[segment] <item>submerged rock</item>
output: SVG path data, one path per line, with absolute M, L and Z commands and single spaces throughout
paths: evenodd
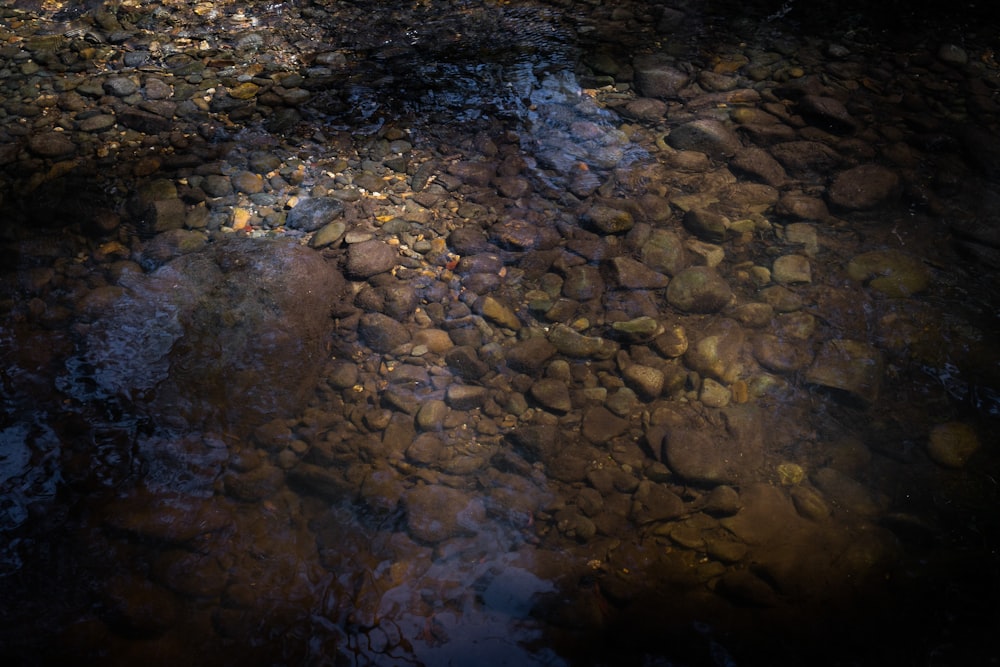
M 249 429 L 276 415 L 288 414 L 303 404 L 318 380 L 334 324 L 330 314 L 334 304 L 342 301 L 346 285 L 342 276 L 316 252 L 291 242 L 236 239 L 208 245 L 202 250 L 183 255 L 149 274 L 126 273 L 121 280 L 125 293 L 89 331 L 83 360 L 94 368 L 93 379 L 101 396 L 121 396 L 136 403 L 158 421 L 189 426 L 205 423 Z

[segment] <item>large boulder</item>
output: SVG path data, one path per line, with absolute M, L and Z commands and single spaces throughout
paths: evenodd
M 221 428 L 228 432 L 246 432 L 274 416 L 287 415 L 306 403 L 318 380 L 334 325 L 331 312 L 343 302 L 347 281 L 317 252 L 292 242 L 236 239 L 206 245 L 204 249 L 179 257 L 148 274 L 125 273 L 121 281 L 124 292 L 90 328 L 81 362 L 92 371 L 92 398 L 118 397 L 130 401 L 159 424 L 183 427 Z

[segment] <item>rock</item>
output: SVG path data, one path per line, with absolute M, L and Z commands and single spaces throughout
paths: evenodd
M 641 262 L 653 270 L 671 276 L 675 275 L 687 265 L 687 258 L 684 243 L 676 232 L 659 229 L 654 229 L 649 238 L 639 249 L 639 257 Z
M 730 389 L 709 377 L 702 379 L 701 387 L 699 391 L 698 400 L 705 406 L 712 408 L 720 408 L 729 405 L 732 395 Z
M 974 428 L 966 423 L 958 422 L 948 422 L 934 426 L 930 433 L 927 448 L 930 458 L 940 465 L 951 468 L 962 468 L 980 447 L 980 441 Z
M 703 240 L 713 243 L 723 243 L 726 239 L 729 222 L 726 217 L 716 212 L 704 209 L 692 209 L 685 214 L 683 220 L 686 229 Z
M 626 340 L 630 342 L 643 342 L 650 341 L 664 332 L 662 325 L 654 318 L 647 316 L 641 316 L 641 317 L 626 321 L 619 321 L 612 323 L 612 328 L 618 338 Z
M 468 345 L 461 345 L 450 348 L 446 353 L 444 359 L 449 368 L 458 373 L 459 376 L 468 381 L 475 381 L 480 379 L 489 371 L 489 367 L 480 359 L 475 347 Z
M 783 339 L 771 333 L 762 333 L 754 336 L 752 343 L 754 356 L 762 367 L 775 372 L 783 373 L 796 372 L 806 367 L 812 360 L 811 355 L 803 342 Z
M 880 165 L 866 164 L 839 173 L 831 184 L 827 194 L 831 205 L 846 210 L 865 210 L 875 208 L 888 202 L 899 194 L 900 184 L 899 176 L 894 171 Z
M 649 480 L 641 480 L 632 496 L 632 506 L 630 512 L 630 518 L 639 525 L 672 520 L 684 514 L 685 506 L 680 497 L 664 485 L 654 483 Z
M 545 337 L 534 336 L 518 342 L 506 352 L 506 363 L 513 370 L 526 373 L 533 373 L 538 371 L 557 351 L 556 347 L 549 342 Z
M 482 407 L 489 397 L 489 392 L 485 387 L 468 385 L 454 384 L 450 384 L 446 392 L 446 404 L 453 409 L 462 411 L 471 410 Z
M 665 379 L 664 373 L 656 368 L 636 364 L 632 364 L 624 368 L 622 374 L 627 384 L 631 387 L 641 396 L 648 400 L 658 398 L 663 391 Z
M 394 268 L 399 259 L 398 251 L 389 244 L 377 239 L 373 239 L 349 245 L 347 254 L 346 271 L 349 276 L 358 279 L 366 279 L 379 274 L 387 272 Z
M 561 353 L 571 357 L 581 358 L 610 359 L 618 351 L 618 346 L 613 342 L 600 337 L 586 336 L 564 325 L 558 324 L 549 329 L 548 341 Z
M 498 300 L 491 296 L 486 296 L 477 301 L 477 308 L 478 306 L 484 318 L 498 326 L 516 331 L 521 328 L 521 323 L 515 312 L 510 308 Z
M 360 336 L 371 349 L 380 353 L 387 353 L 405 344 L 410 342 L 410 333 L 405 325 L 390 317 L 381 313 L 364 313 L 359 321 L 358 330 Z
M 871 516 L 877 513 L 880 508 L 866 487 L 842 472 L 833 468 L 821 468 L 811 475 L 811 480 L 822 493 L 847 512 L 862 516 Z
M 437 543 L 448 539 L 465 535 L 475 535 L 484 525 L 486 518 L 485 508 L 480 500 L 461 490 L 444 486 L 424 484 L 414 487 L 405 493 L 402 501 L 406 511 L 406 520 L 408 529 L 413 538 L 422 542 Z
M 581 301 L 600 298 L 605 292 L 605 282 L 598 267 L 588 264 L 573 266 L 567 269 L 562 288 L 562 293 L 566 298 Z
M 420 465 L 431 465 L 436 463 L 444 457 L 446 448 L 445 443 L 437 433 L 430 432 L 426 432 L 418 435 L 406 450 L 406 456 L 407 460 Z
M 566 413 L 573 409 L 568 387 L 564 381 L 551 378 L 543 378 L 533 383 L 529 390 L 530 396 L 543 407 L 549 410 L 560 413 Z
M 665 116 L 667 112 L 667 104 L 659 99 L 646 97 L 635 99 L 626 104 L 623 110 L 626 115 L 637 119 L 641 121 L 654 122 L 662 120 Z
M 683 72 L 654 54 L 635 57 L 633 64 L 636 84 L 643 95 L 647 97 L 668 99 L 677 98 L 681 89 L 686 86 L 690 79 L 689 75 Z
M 811 268 L 808 258 L 800 255 L 784 255 L 775 259 L 772 268 L 772 276 L 775 281 L 782 284 L 807 283 L 811 282 Z
M 286 220 L 286 226 L 292 229 L 296 229 L 306 232 L 316 231 L 325 225 L 340 217 L 344 214 L 344 204 L 338 199 L 331 197 L 316 197 L 300 201 L 288 214 Z
M 905 298 L 924 291 L 930 284 L 930 271 L 921 260 L 898 250 L 875 250 L 854 257 L 847 265 L 847 272 L 851 279 L 865 283 L 870 287 L 890 297 Z
M 63 132 L 58 132 L 52 131 L 31 136 L 28 141 L 28 149 L 33 153 L 41 157 L 50 158 L 61 158 L 68 157 L 74 154 L 77 149 L 75 143 Z
M 130 107 L 117 112 L 117 119 L 118 123 L 128 128 L 150 135 L 154 135 L 167 132 L 172 128 L 172 119 L 157 114 L 144 111 L 137 108 Z
M 839 100 L 829 97 L 817 95 L 806 95 L 798 100 L 798 107 L 801 114 L 815 125 L 836 134 L 846 134 L 852 132 L 857 128 L 858 124 Z
M 738 173 L 777 188 L 782 187 L 789 179 L 783 167 L 766 150 L 756 147 L 742 149 L 729 163 L 731 169 Z
M 941 45 L 937 54 L 938 58 L 947 64 L 961 66 L 967 64 L 968 60 L 968 55 L 966 51 L 955 44 L 947 43 Z
M 820 198 L 798 193 L 785 193 L 780 198 L 775 208 L 776 212 L 781 215 L 799 220 L 824 221 L 830 219 L 830 214 L 825 202 Z
M 713 269 L 708 267 L 690 267 L 676 274 L 667 289 L 667 301 L 674 307 L 689 313 L 700 313 L 704 314 L 717 312 L 728 305 L 733 295 L 729 286 L 723 278 Z
M 658 289 L 667 286 L 669 281 L 668 277 L 646 266 L 642 263 L 629 257 L 613 257 L 602 265 L 611 284 L 620 289 L 638 290 L 643 289 Z
M 626 232 L 634 226 L 634 220 L 630 212 L 604 205 L 598 204 L 587 210 L 583 217 L 583 221 L 588 225 L 605 234 L 617 234 Z
M 826 175 L 836 170 L 844 160 L 833 148 L 819 142 L 798 140 L 779 143 L 771 147 L 771 153 L 795 178 L 807 178 L 821 176 L 825 179 Z
M 812 364 L 805 374 L 805 380 L 810 383 L 839 390 L 867 403 L 872 403 L 877 399 L 882 376 L 882 362 L 880 353 L 870 345 L 861 341 L 846 339 L 834 339 L 823 342 Z
M 685 428 L 670 428 L 663 442 L 664 460 L 673 472 L 687 482 L 712 486 L 724 484 L 739 484 L 753 477 L 755 458 L 749 448 L 746 452 L 743 444 L 725 435 L 697 429 Z
M 595 406 L 585 412 L 581 428 L 581 435 L 594 444 L 601 444 L 609 441 L 625 433 L 629 427 L 629 422 L 615 415 L 602 406 Z
M 339 273 L 318 254 L 293 242 L 232 239 L 207 245 L 202 250 L 185 254 L 147 275 L 125 273 L 120 281 L 127 291 L 112 315 L 95 324 L 88 333 L 87 360 L 101 370 L 94 379 L 108 395 L 131 396 L 153 419 L 186 425 L 225 423 L 225 429 L 251 429 L 277 414 L 286 414 L 302 405 L 317 383 L 333 326 L 330 305 L 342 300 L 347 285 Z
M 684 355 L 685 364 L 703 376 L 710 377 L 727 384 L 734 382 L 738 377 L 742 368 L 741 355 L 744 338 L 743 330 L 734 320 L 722 318 L 707 328 L 703 336 L 690 344 Z
M 721 122 L 710 119 L 699 119 L 679 126 L 673 129 L 667 137 L 667 143 L 672 147 L 678 150 L 689 150 L 701 152 L 716 160 L 723 160 L 733 156 L 740 150 L 741 146 L 739 139 L 731 129 Z

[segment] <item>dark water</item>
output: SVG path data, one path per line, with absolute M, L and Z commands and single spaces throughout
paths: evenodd
M 580 413 L 524 424 L 507 404 L 451 412 L 439 428 L 447 455 L 428 463 L 408 447 L 428 430 L 413 427 L 421 406 L 442 399 L 454 366 L 375 352 L 354 332 L 351 307 L 328 317 L 323 304 L 345 298 L 343 282 L 286 246 L 225 245 L 185 262 L 123 267 L 81 258 L 80 229 L 25 227 L 62 211 L 4 193 L 22 228 L 5 229 L 0 444 L 0 655 L 17 664 L 490 665 L 945 665 L 998 663 L 1000 539 L 996 264 L 954 251 L 950 216 L 996 214 L 975 192 L 992 186 L 989 174 L 963 172 L 943 213 L 910 192 L 899 210 L 843 216 L 830 235 L 831 254 L 814 259 L 818 271 L 901 237 L 935 274 L 934 288 L 911 299 L 864 298 L 831 279 L 805 308 L 832 337 L 853 337 L 879 347 L 887 359 L 880 398 L 870 403 L 806 381 L 798 371 L 731 411 L 706 409 L 688 389 L 678 411 L 712 437 L 733 439 L 736 452 L 765 451 L 728 488 L 741 494 L 740 512 L 706 510 L 713 488 L 679 481 L 636 434 L 596 448 L 580 437 Z M 524 209 L 559 232 L 575 225 L 583 202 L 681 187 L 682 180 L 659 183 L 656 140 L 674 120 L 624 129 L 613 92 L 594 93 L 594 54 L 627 55 L 668 46 L 681 62 L 748 43 L 780 52 L 799 33 L 927 49 L 942 39 L 936 8 L 897 2 L 873 9 L 849 2 L 836 13 L 798 0 L 781 4 L 675 3 L 690 19 L 673 33 L 650 21 L 618 22 L 602 3 L 303 3 L 327 12 L 306 26 L 340 45 L 352 58 L 302 111 L 309 133 L 274 139 L 318 160 L 333 160 L 345 141 L 363 155 L 394 126 L 443 162 L 515 155 L 537 201 Z M 926 457 L 927 431 L 942 422 L 966 424 L 982 445 L 966 468 L 939 467 Z M 981 7 L 951 12 L 943 32 L 966 37 L 969 52 L 986 56 Z M 632 503 L 661 485 L 685 506 L 675 517 L 647 522 Z M 580 389 L 620 370 L 598 359 L 566 365 Z M 499 285 L 497 291 L 542 287 L 529 258 L 505 262 L 524 285 Z M 775 236 L 760 233 L 726 260 L 766 258 Z M 810 495 L 791 496 L 788 462 L 814 475 Z M 271 25 L 281 20 L 281 6 L 246 3 L 245 15 Z M 421 523 L 421 510 L 445 505 L 453 527 Z M 515 376 L 496 362 L 495 396 L 514 393 Z M 815 496 L 837 499 L 831 518 L 807 510 Z M 551 439 L 566 447 L 558 460 L 530 457 Z M 458 314 L 464 285 L 436 300 Z M 712 331 L 713 317 L 683 319 L 690 332 Z M 48 290 L 33 295 L 29 285 L 52 271 Z M 344 383 L 341 361 L 355 365 L 359 375 Z M 108 306 L 84 304 L 107 287 Z M 944 130 L 925 139 L 952 145 Z M 661 5 L 629 7 L 659 16 Z M 52 200 L 79 202 L 73 190 Z M 491 360 L 485 338 L 478 358 Z M 316 297 L 295 293 L 308 283 Z M 396 367 L 415 374 L 397 381 Z

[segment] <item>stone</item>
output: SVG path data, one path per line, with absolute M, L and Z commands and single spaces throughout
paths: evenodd
M 637 56 L 633 62 L 636 84 L 641 93 L 647 97 L 669 99 L 677 98 L 681 89 L 690 81 L 690 75 L 678 69 L 654 54 L 650 55 Z
M 659 289 L 667 286 L 670 278 L 629 257 L 618 256 L 606 261 L 602 266 L 609 281 L 615 288 L 632 290 L 653 289 Z
M 510 308 L 492 296 L 487 296 L 480 299 L 477 304 L 484 318 L 498 326 L 516 331 L 521 328 L 521 323 L 515 312 Z
M 869 404 L 877 399 L 882 377 L 882 360 L 879 351 L 865 342 L 848 339 L 833 339 L 825 341 L 820 347 L 813 362 L 805 374 L 806 382 L 838 390 Z
M 667 299 L 671 306 L 688 313 L 708 314 L 720 311 L 729 304 L 733 296 L 731 289 L 724 279 L 713 269 L 708 267 L 689 267 L 676 274 L 667 287 Z
M 618 351 L 618 346 L 613 342 L 600 337 L 592 336 L 586 336 L 565 325 L 557 324 L 550 329 L 548 336 L 549 342 L 561 353 L 571 357 L 602 359 L 610 359 Z
M 931 272 L 920 259 L 898 250 L 874 250 L 854 257 L 847 265 L 847 273 L 851 279 L 863 283 L 889 297 L 904 298 L 922 292 L 929 287 Z
M 692 209 L 684 215 L 683 222 L 686 229 L 701 239 L 713 243 L 721 243 L 726 240 L 729 224 L 728 218 L 716 212 L 704 209 Z
M 774 260 L 772 268 L 772 276 L 775 282 L 783 284 L 808 283 L 811 282 L 811 268 L 808 258 L 801 255 L 792 254 L 780 256 Z
M 803 341 L 789 341 L 771 333 L 761 333 L 753 336 L 752 345 L 754 356 L 761 366 L 774 372 L 783 373 L 795 372 L 803 369 L 813 360 Z
M 472 385 L 450 384 L 446 392 L 446 402 L 448 406 L 456 410 L 471 410 L 482 407 L 489 397 L 489 391 L 484 387 Z
M 28 141 L 28 149 L 33 153 L 41 157 L 50 158 L 61 158 L 73 155 L 77 151 L 76 146 L 66 133 L 52 131 L 38 134 L 31 136 Z
M 716 160 L 724 160 L 733 156 L 741 149 L 741 143 L 735 133 L 726 125 L 719 121 L 711 119 L 699 119 L 681 125 L 673 129 L 667 137 L 667 143 L 673 148 L 680 150 L 688 150 L 701 152 Z
M 649 238 L 639 249 L 639 258 L 641 262 L 651 269 L 660 273 L 673 276 L 685 267 L 687 263 L 687 257 L 684 244 L 680 237 L 676 232 L 660 229 L 654 229 Z
M 627 211 L 599 204 L 587 210 L 583 217 L 583 221 L 588 225 L 605 234 L 618 234 L 626 232 L 634 226 L 634 220 L 631 214 Z
M 448 539 L 465 535 L 475 535 L 484 526 L 486 518 L 485 507 L 479 499 L 462 490 L 438 485 L 423 484 L 408 490 L 403 497 L 403 505 L 406 511 L 406 521 L 409 532 L 418 541 L 434 544 Z
M 581 301 L 600 298 L 604 293 L 606 285 L 598 267 L 589 264 L 573 266 L 568 268 L 562 285 L 562 293 L 566 298 Z
M 836 134 L 847 134 L 854 131 L 858 126 L 857 120 L 853 118 L 841 102 L 835 98 L 818 95 L 806 95 L 798 100 L 799 112 L 806 118 L 815 125 Z
M 900 179 L 896 172 L 886 167 L 875 164 L 865 164 L 840 172 L 831 184 L 827 193 L 830 204 L 841 209 L 852 211 L 872 209 L 882 205 L 898 196 L 900 188 Z
M 445 443 L 437 433 L 430 432 L 426 432 L 418 435 L 406 450 L 406 458 L 411 462 L 421 465 L 431 465 L 437 462 L 443 458 L 445 454 Z
M 729 405 L 732 395 L 730 389 L 709 377 L 705 377 L 702 381 L 701 387 L 699 391 L 698 400 L 704 405 L 711 408 L 720 408 Z
M 513 370 L 526 373 L 534 373 L 544 366 L 547 361 L 557 353 L 557 349 L 546 338 L 539 336 L 534 336 L 518 342 L 507 351 L 505 356 L 507 365 Z
M 366 313 L 361 316 L 358 326 L 358 332 L 364 342 L 373 350 L 380 353 L 387 353 L 409 342 L 411 338 L 409 331 L 404 324 L 382 313 Z
M 961 422 L 946 422 L 934 426 L 929 435 L 927 446 L 927 452 L 931 459 L 940 465 L 950 468 L 963 468 L 969 460 L 980 448 L 980 441 L 975 430 L 971 425 Z
M 706 430 L 686 428 L 669 428 L 663 442 L 664 461 L 673 472 L 687 482 L 712 486 L 721 485 L 738 485 L 754 477 L 754 468 L 760 461 L 756 443 L 742 443 L 724 434 L 713 433 Z
M 292 229 L 296 229 L 306 232 L 315 231 L 344 214 L 344 203 L 333 197 L 316 197 L 300 201 L 288 214 L 286 218 L 286 226 Z
M 479 357 L 475 347 L 471 345 L 460 345 L 450 348 L 445 354 L 444 359 L 449 368 L 457 373 L 462 378 L 469 381 L 475 381 L 480 379 L 488 372 L 489 368 Z
M 573 408 L 568 387 L 564 381 L 551 378 L 543 378 L 533 383 L 529 390 L 530 396 L 543 407 L 549 410 L 560 413 L 567 413 Z
M 702 336 L 690 344 L 684 355 L 685 364 L 703 376 L 712 378 L 729 385 L 738 378 L 742 369 L 742 361 L 741 356 L 744 339 L 743 329 L 732 319 L 722 318 L 707 328 Z
M 741 150 L 729 163 L 730 168 L 735 172 L 777 188 L 782 187 L 787 182 L 788 177 L 783 167 L 765 150 L 758 147 L 752 147 Z
M 632 364 L 625 367 L 622 372 L 623 377 L 627 384 L 634 389 L 636 393 L 648 400 L 659 397 L 663 391 L 665 379 L 664 373 L 659 369 L 638 364 Z
M 628 421 L 615 415 L 603 406 L 595 406 L 587 410 L 584 415 L 581 427 L 581 433 L 584 438 L 597 445 L 607 442 L 627 432 L 629 425 Z
M 641 480 L 632 496 L 632 504 L 629 517 L 638 524 L 643 525 L 676 519 L 684 514 L 686 509 L 683 500 L 676 494 L 663 484 L 658 484 L 648 480 Z
M 346 272 L 351 278 L 366 279 L 376 275 L 390 271 L 395 267 L 399 259 L 398 251 L 389 244 L 377 239 L 373 239 L 349 245 L 347 255 Z

